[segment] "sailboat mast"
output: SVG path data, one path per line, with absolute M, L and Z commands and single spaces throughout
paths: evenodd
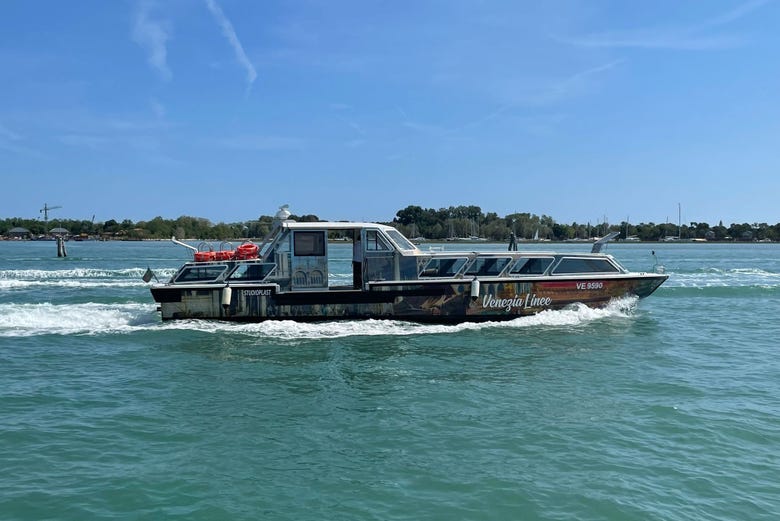
M 682 239 L 681 234 L 681 203 L 678 202 L 678 239 Z

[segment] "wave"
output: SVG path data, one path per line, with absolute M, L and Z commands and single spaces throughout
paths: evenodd
M 48 270 L 32 269 L 0 270 L 0 290 L 22 290 L 30 288 L 53 287 L 79 289 L 96 288 L 141 287 L 149 285 L 143 282 L 142 277 L 147 268 L 104 269 L 84 268 L 77 268 L 65 270 Z M 165 280 L 176 272 L 172 269 L 158 269 L 154 271 L 160 280 Z
M 662 287 L 679 287 L 696 288 L 719 287 L 745 287 L 768 288 L 780 287 L 780 273 L 773 272 L 757 268 L 735 268 L 731 269 L 708 268 L 690 272 L 684 272 L 670 273 L 670 279 Z
M 739 299 L 764 298 L 777 298 L 780 294 L 780 285 L 774 286 L 766 286 L 762 285 L 750 286 L 735 286 L 713 285 L 711 286 L 663 286 L 650 298 L 654 299 L 659 298 L 677 298 L 684 297 L 707 298 L 726 298 Z
M 125 333 L 149 327 L 159 320 L 155 315 L 156 306 L 152 304 L 129 303 L 121 304 L 102 304 L 98 303 L 66 304 L 38 303 L 34 304 L 0 304 L 0 336 L 20 337 L 44 335 L 67 335 L 115 333 Z
M 21 280 L 32 281 L 66 279 L 82 279 L 87 278 L 91 279 L 120 278 L 136 278 L 140 279 L 146 271 L 146 268 L 129 268 L 112 270 L 108 269 L 82 268 L 76 268 L 67 270 L 42 270 L 38 269 L 16 270 L 0 270 L 0 280 Z M 176 270 L 172 269 L 156 269 L 155 272 L 158 276 L 172 276 Z
M 122 334 L 145 331 L 193 331 L 210 334 L 232 334 L 249 335 L 254 338 L 276 340 L 311 340 L 361 336 L 397 336 L 447 334 L 495 328 L 514 328 L 575 326 L 598 320 L 629 316 L 636 309 L 637 298 L 628 297 L 614 300 L 605 308 L 593 309 L 579 303 L 562 310 L 544 311 L 536 315 L 503 322 L 465 323 L 454 325 L 430 325 L 388 320 L 356 320 L 313 323 L 303 323 L 292 321 L 269 321 L 257 323 L 239 323 L 198 320 L 184 320 L 161 322 L 154 304 L 129 303 L 117 304 L 84 303 L 80 304 L 0 304 L 0 337 L 22 337 L 44 335 L 85 335 Z
M 50 288 L 55 287 L 79 289 L 94 288 L 144 287 L 149 286 L 139 278 L 138 280 L 118 279 L 105 280 L 101 281 L 70 280 L 66 279 L 60 280 L 41 281 L 37 280 L 0 280 L 0 290 L 7 289 L 11 290 L 44 287 Z

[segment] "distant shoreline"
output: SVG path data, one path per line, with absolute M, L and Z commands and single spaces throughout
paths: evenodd
M 656 241 L 647 241 L 625 240 L 615 239 L 608 244 L 675 245 L 681 244 L 714 245 L 724 244 L 733 245 L 760 244 L 778 244 L 779 241 L 765 240 L 690 240 L 686 239 L 671 241 L 660 240 Z M 478 245 L 508 245 L 508 241 L 484 240 L 479 241 L 459 240 L 439 240 L 433 239 L 413 243 L 418 247 L 429 245 L 455 245 L 459 246 Z M 86 238 L 78 239 L 70 237 L 65 240 L 69 242 L 170 242 L 170 238 Z M 552 240 L 543 241 L 525 240 L 516 241 L 519 248 L 523 245 L 566 244 L 587 246 L 594 244 L 594 240 Z M 211 244 L 216 244 L 223 242 L 239 243 L 244 242 L 261 242 L 262 238 L 254 237 L 252 238 L 236 238 L 220 240 L 212 239 L 184 238 L 179 240 L 193 243 L 204 242 Z M 19 243 L 56 242 L 56 238 L 11 238 L 0 235 L 0 242 Z M 351 244 L 351 241 L 328 239 L 329 244 Z

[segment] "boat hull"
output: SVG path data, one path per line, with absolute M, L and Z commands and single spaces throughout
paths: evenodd
M 471 279 L 436 281 L 371 282 L 366 290 L 332 288 L 316 291 L 279 291 L 277 284 L 248 284 L 187 286 L 183 285 L 161 285 L 152 287 L 151 291 L 160 308 L 163 320 L 186 319 L 190 318 L 247 322 L 258 322 L 268 320 L 321 321 L 353 319 L 388 319 L 432 323 L 453 323 L 510 320 L 519 317 L 537 314 L 542 311 L 562 309 L 575 303 L 581 303 L 594 308 L 604 307 L 613 299 L 628 296 L 643 298 L 654 292 L 668 277 L 662 274 L 636 274 L 597 278 L 563 278 L 482 280 L 476 286 Z

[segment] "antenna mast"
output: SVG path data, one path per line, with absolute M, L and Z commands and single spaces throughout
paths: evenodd
M 681 233 L 681 203 L 678 202 L 678 239 L 682 240 Z
M 47 223 L 48 221 L 48 215 L 49 211 L 56 209 L 62 208 L 62 206 L 50 206 L 49 207 L 47 203 L 45 203 L 43 208 L 39 210 L 39 212 L 44 214 L 44 222 Z

